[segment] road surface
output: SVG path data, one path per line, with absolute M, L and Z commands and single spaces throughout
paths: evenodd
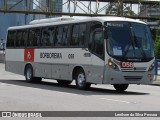
M 68 86 L 59 86 L 56 81 L 52 80 L 44 80 L 39 84 L 33 84 L 25 82 L 24 76 L 22 76 L 11 73 L 4 71 L 4 64 L 0 63 L 0 111 L 160 111 L 160 86 L 144 85 L 130 85 L 126 92 L 122 93 L 119 93 L 114 90 L 113 86 L 109 85 L 92 85 L 91 89 L 87 91 L 77 90 L 74 82 Z M 151 120 L 151 118 L 138 118 L 138 120 L 146 120 Z M 117 120 L 117 118 L 107 118 L 107 119 L 112 120 L 112 119 Z M 128 120 L 128 118 L 123 118 L 123 120 Z M 64 118 L 67 119 L 74 119 L 74 118 Z M 131 119 L 137 120 L 137 118 L 133 118 Z M 55 118 L 58 119 L 65 119 L 63 118 Z M 82 118 L 75 118 L 80 120 Z M 153 118 L 158 120 L 160 118 Z M 94 117 L 95 120 L 99 119 Z M 52 117 L 47 119 L 53 119 Z M 90 117 L 85 119 L 91 119 Z M 104 118 L 99 118 L 103 120 Z

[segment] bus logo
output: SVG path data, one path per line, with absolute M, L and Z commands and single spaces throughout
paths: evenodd
M 25 49 L 24 52 L 24 61 L 27 62 L 34 62 L 34 49 L 30 49 L 32 48 L 28 49 Z

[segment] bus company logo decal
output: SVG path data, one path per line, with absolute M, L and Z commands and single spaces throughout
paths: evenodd
M 28 48 L 24 50 L 24 61 L 27 62 L 34 62 L 34 49 L 32 48 Z

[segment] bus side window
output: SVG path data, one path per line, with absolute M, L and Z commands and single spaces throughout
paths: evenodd
M 79 44 L 80 46 L 84 46 L 86 41 L 86 24 L 80 24 L 79 35 Z
M 103 57 L 103 52 L 104 54 L 103 50 L 104 51 L 103 36 L 103 32 L 101 31 L 95 31 L 93 35 L 93 47 L 92 52 L 96 54 L 101 57 Z
M 68 37 L 69 33 L 68 35 L 69 29 L 68 31 L 69 27 L 68 26 L 64 26 L 63 28 L 62 39 L 62 46 L 66 46 L 68 43 Z
M 40 29 L 32 29 L 30 30 L 29 31 L 29 35 L 27 43 L 27 46 L 37 47 L 39 44 L 41 32 Z
M 22 31 L 17 31 L 16 46 L 17 47 L 21 47 L 21 43 L 22 35 Z
M 92 46 L 93 42 L 93 33 L 94 33 L 96 29 L 101 29 L 102 28 L 102 24 L 99 22 L 92 22 L 90 25 L 90 38 L 88 43 L 88 47 L 90 51 L 91 50 L 93 45 Z
M 48 29 L 49 37 L 50 35 L 49 40 L 50 46 L 53 46 L 54 45 L 55 35 L 55 27 L 52 27 Z
M 79 33 L 79 25 L 73 25 L 72 30 L 72 32 L 70 44 L 72 46 L 78 46 L 79 44 L 78 31 Z
M 11 45 L 12 43 L 12 39 L 11 35 L 12 37 L 12 32 L 10 31 L 8 31 L 7 38 L 7 42 L 6 46 L 7 48 L 13 46 Z
M 57 46 L 61 46 L 62 42 L 62 39 L 63 27 L 59 26 L 58 28 L 57 26 L 55 37 L 54 45 Z
M 28 35 L 28 30 L 23 30 L 22 35 L 21 43 L 21 47 L 26 47 L 27 43 Z
M 38 47 L 40 43 L 41 37 L 41 29 L 39 28 L 37 28 L 33 30 L 34 32 L 34 34 L 33 39 L 34 37 L 33 42 L 33 46 Z
M 10 47 L 14 47 L 15 45 L 16 31 L 8 31 L 7 41 L 7 45 L 5 46 Z
M 31 28 L 29 31 L 29 38 L 27 42 L 27 46 L 30 46 L 28 47 L 33 46 L 34 36 L 34 32 Z
M 51 45 L 50 42 L 50 34 L 48 28 L 43 28 L 42 31 L 42 42 L 41 40 L 42 46 L 50 46 Z

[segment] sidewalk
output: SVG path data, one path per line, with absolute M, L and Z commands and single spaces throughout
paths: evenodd
M 160 75 L 158 75 L 157 78 L 158 79 L 151 84 L 153 85 L 160 86 Z

